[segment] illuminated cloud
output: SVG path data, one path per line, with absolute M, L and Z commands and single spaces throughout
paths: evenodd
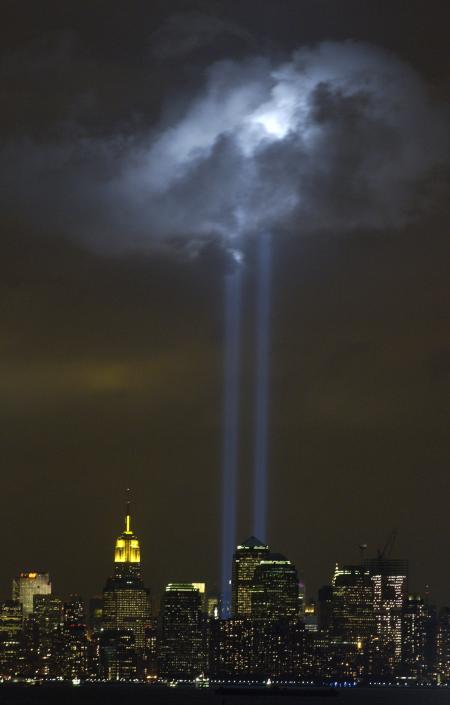
M 432 105 L 420 77 L 399 59 L 378 48 L 359 43 L 326 43 L 296 51 L 289 61 L 276 64 L 265 57 L 215 63 L 208 69 L 203 89 L 187 101 L 177 117 L 135 134 L 95 138 L 84 135 L 40 145 L 27 141 L 9 143 L 3 150 L 2 168 L 9 170 L 9 188 L 2 193 L 6 210 L 46 228 L 56 228 L 103 251 L 162 248 L 196 252 L 205 242 L 216 240 L 230 248 L 230 240 L 265 229 L 302 231 L 397 227 L 414 218 L 414 209 L 420 208 L 419 187 L 428 199 L 434 171 L 447 157 L 446 118 L 440 109 Z

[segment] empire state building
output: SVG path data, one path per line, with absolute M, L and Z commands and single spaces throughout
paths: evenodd
M 134 643 L 137 650 L 143 649 L 145 642 L 145 627 L 149 620 L 151 614 L 149 594 L 142 581 L 140 548 L 139 540 L 131 528 L 131 519 L 130 502 L 127 501 L 124 530 L 116 540 L 114 556 L 114 575 L 108 579 L 103 592 L 103 628 L 109 630 L 127 630 L 132 632 L 134 636 Z

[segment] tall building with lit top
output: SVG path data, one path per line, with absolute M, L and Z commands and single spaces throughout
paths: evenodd
M 405 678 L 421 683 L 426 680 L 427 674 L 427 661 L 426 657 L 427 635 L 427 627 L 430 620 L 430 613 L 421 596 L 417 595 L 409 595 L 406 600 L 403 608 L 402 623 L 402 673 Z
M 22 604 L 24 620 L 33 613 L 33 600 L 35 595 L 49 595 L 52 591 L 50 577 L 48 573 L 34 572 L 23 572 L 13 579 L 12 592 L 12 599 L 17 601 Z
M 269 553 L 255 568 L 253 578 L 253 584 L 251 588 L 251 615 L 253 619 L 274 621 L 281 619 L 297 619 L 299 614 L 299 583 L 297 571 L 293 563 L 284 556 L 280 554 Z
M 108 579 L 103 592 L 103 613 L 102 622 L 104 630 L 128 630 L 133 633 L 135 646 L 138 651 L 144 649 L 145 641 L 145 627 L 151 615 L 149 592 L 144 586 L 142 579 L 140 548 L 139 540 L 131 528 L 131 520 L 130 503 L 127 501 L 124 531 L 120 534 L 116 541 L 114 556 L 114 575 Z
M 269 547 L 261 541 L 252 535 L 242 544 L 237 546 L 236 550 L 233 556 L 232 575 L 232 613 L 233 617 L 250 617 L 252 610 L 252 594 L 253 582 L 255 570 L 262 560 L 268 556 L 269 552 Z
M 205 672 L 207 660 L 206 635 L 206 617 L 198 584 L 188 583 L 168 583 L 162 598 L 159 626 L 158 653 L 159 675 L 166 678 L 187 679 L 192 679 Z
M 408 587 L 408 560 L 386 558 L 381 556 L 377 558 L 365 560 L 363 564 L 365 568 L 369 570 L 373 586 L 374 611 L 376 636 L 374 654 L 374 673 L 386 678 L 392 677 L 400 666 L 402 647 L 402 610 L 406 599 Z
M 372 644 L 375 631 L 374 598 L 374 589 L 369 569 L 359 565 L 346 565 L 342 567 L 336 566 L 332 582 L 331 595 L 330 633 L 329 652 L 331 656 L 330 665 L 331 674 L 338 679 L 345 679 L 349 677 L 363 677 L 371 671 L 371 662 Z
M 374 610 L 374 589 L 369 570 L 359 565 L 348 565 L 341 568 L 336 567 L 333 579 L 332 602 L 332 626 L 334 635 L 340 637 L 346 641 L 367 643 L 373 635 L 375 627 Z

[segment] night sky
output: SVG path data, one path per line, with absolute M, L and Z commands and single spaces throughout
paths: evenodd
M 438 120 L 446 121 L 445 100 L 450 72 L 447 31 L 450 15 L 446 0 L 278 0 L 187 2 L 2 0 L 1 73 L 0 438 L 2 477 L 0 511 L 4 529 L 0 592 L 7 598 L 12 577 L 22 569 L 49 569 L 56 593 L 79 592 L 87 597 L 100 592 L 111 570 L 113 543 L 122 526 L 125 488 L 132 487 L 136 530 L 141 540 L 146 582 L 156 597 L 166 581 L 203 580 L 218 589 L 222 423 L 223 275 L 228 263 L 217 237 L 188 252 L 180 227 L 165 247 L 151 245 L 160 235 L 150 212 L 133 232 L 134 210 L 119 221 L 110 191 L 99 201 L 96 185 L 112 182 L 116 161 L 132 141 L 171 119 L 203 89 L 205 68 L 217 60 L 263 56 L 279 62 L 304 45 L 352 39 L 378 46 L 388 61 L 404 61 L 417 75 Z M 399 531 L 393 555 L 411 560 L 411 588 L 420 592 L 428 582 L 439 605 L 450 601 L 448 436 L 445 411 L 449 388 L 448 287 L 448 145 L 437 136 L 435 162 L 405 191 L 392 192 L 400 214 L 380 225 L 372 215 L 346 227 L 346 214 L 379 206 L 364 200 L 346 202 L 347 171 L 332 172 L 323 204 L 312 195 L 313 210 L 324 214 L 324 222 L 293 217 L 274 240 L 271 368 L 269 545 L 294 560 L 311 596 L 330 579 L 335 562 L 356 563 L 362 541 L 373 556 L 394 527 Z M 251 533 L 251 475 L 253 448 L 255 237 L 245 240 L 239 538 Z M 327 120 L 335 107 L 323 99 L 320 120 Z M 382 133 L 378 133 L 380 155 L 390 154 Z

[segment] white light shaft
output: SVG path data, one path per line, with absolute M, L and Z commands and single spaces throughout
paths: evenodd
M 253 534 L 261 540 L 265 542 L 267 531 L 267 502 L 268 480 L 268 425 L 269 391 L 270 323 L 271 243 L 270 233 L 263 233 L 260 237 L 258 243 L 258 268 L 256 326 L 256 369 L 255 392 L 255 421 L 254 480 L 253 499 L 254 503 L 253 524 Z
M 229 616 L 231 597 L 230 590 L 231 568 L 231 559 L 236 543 L 237 470 L 238 466 L 239 436 L 239 376 L 241 297 L 241 269 L 238 265 L 234 271 L 225 277 L 225 348 L 224 371 L 223 449 L 222 484 L 222 521 L 221 544 L 221 617 Z

